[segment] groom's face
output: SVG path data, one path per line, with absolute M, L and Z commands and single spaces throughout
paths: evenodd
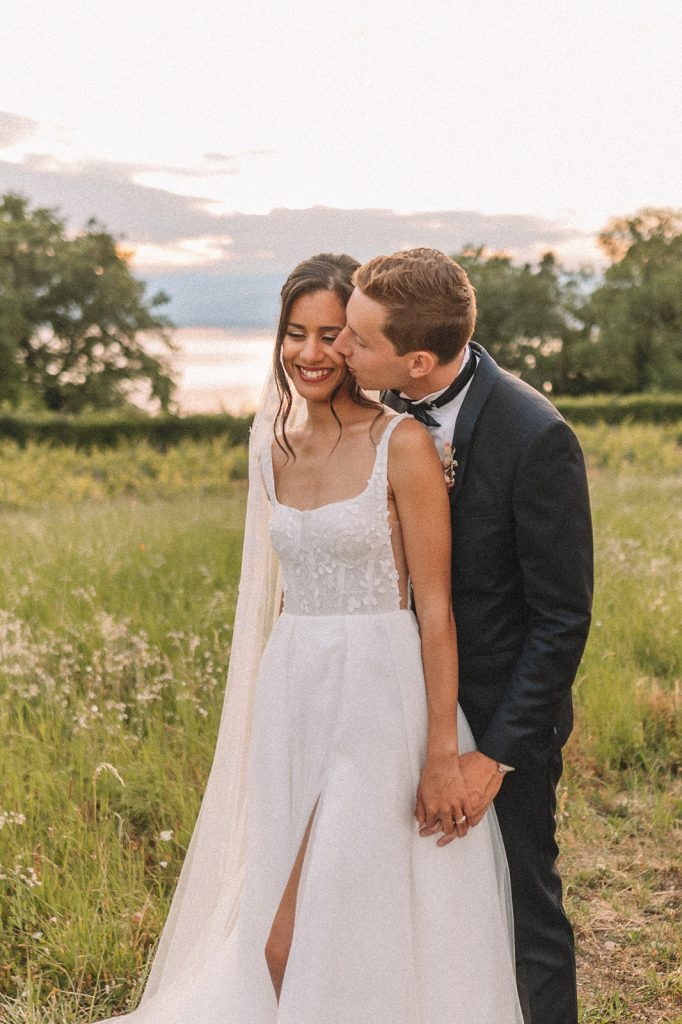
M 346 307 L 346 325 L 336 338 L 332 347 L 337 352 L 344 356 L 349 370 L 363 389 L 380 390 L 391 388 L 402 388 L 411 382 L 409 370 L 412 360 L 412 353 L 401 356 L 383 332 L 387 317 L 387 309 L 375 300 L 371 299 L 356 287 L 353 292 Z

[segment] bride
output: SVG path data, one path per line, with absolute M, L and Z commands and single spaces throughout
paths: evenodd
M 347 256 L 319 255 L 297 266 L 283 287 L 273 373 L 254 423 L 250 447 L 250 483 L 241 581 L 227 691 L 214 762 L 187 856 L 139 1009 L 123 1019 L 131 1024 L 343 1024 L 521 1024 L 515 982 L 510 898 L 502 845 L 493 810 L 473 829 L 467 829 L 467 796 L 457 757 L 475 745 L 458 707 L 455 629 L 450 604 L 450 514 L 442 467 L 427 431 L 410 417 L 394 414 L 361 392 L 332 344 L 343 327 L 356 262 Z

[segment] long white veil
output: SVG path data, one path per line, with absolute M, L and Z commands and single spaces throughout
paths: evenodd
M 188 977 L 201 966 L 206 949 L 215 949 L 216 940 L 225 940 L 237 919 L 245 856 L 247 768 L 254 691 L 259 664 L 279 603 L 277 562 L 268 537 L 269 507 L 258 456 L 271 437 L 278 401 L 271 370 L 251 430 L 249 449 L 249 485 L 241 571 L 225 697 L 213 763 L 195 828 L 140 1005 L 155 995 L 164 982 Z

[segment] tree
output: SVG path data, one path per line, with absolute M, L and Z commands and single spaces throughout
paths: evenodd
M 34 330 L 38 305 L 48 289 L 50 277 L 49 267 L 62 233 L 62 226 L 47 210 L 37 209 L 29 218 L 25 199 L 10 194 L 3 197 L 0 207 L 0 371 L 0 400 L 16 401 L 19 395 L 23 377 L 19 357 L 21 343 L 30 338 Z
M 599 236 L 600 247 L 613 261 L 605 272 L 602 285 L 594 291 L 589 306 L 593 343 L 586 354 L 589 374 L 595 388 L 628 392 L 651 390 L 676 390 L 682 387 L 682 209 L 646 208 L 629 217 L 612 219 Z
M 67 238 L 64 222 L 51 209 L 30 209 L 26 197 L 7 193 L 0 203 L 0 399 L 15 405 L 26 394 L 49 410 L 76 413 L 90 407 L 101 409 L 119 408 L 129 403 L 132 386 L 143 385 L 164 410 L 169 407 L 173 386 L 166 355 L 173 349 L 167 332 L 172 323 L 154 310 L 169 300 L 161 291 L 147 300 L 145 284 L 132 277 L 126 257 L 110 234 L 94 220 L 89 221 L 85 231 L 75 237 Z M 158 339 L 161 355 L 151 355 L 139 337 L 142 332 Z
M 545 253 L 537 267 L 514 264 L 508 255 L 496 253 L 488 255 L 483 248 L 469 248 L 454 257 L 465 269 L 477 293 L 478 316 L 475 337 L 500 364 L 536 387 L 559 393 L 574 393 L 582 388 L 583 376 L 577 350 L 584 344 L 585 330 L 582 315 L 588 277 L 587 271 L 570 273 L 560 266 L 552 253 Z

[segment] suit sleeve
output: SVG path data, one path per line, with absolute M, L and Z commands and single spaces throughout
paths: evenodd
M 584 461 L 577 439 L 564 420 L 552 421 L 533 439 L 517 463 L 512 496 L 517 552 L 528 616 L 525 640 L 509 686 L 478 745 L 480 750 L 496 760 L 519 769 L 537 767 L 544 762 L 553 745 L 557 712 L 568 696 L 587 640 L 590 625 L 593 578 L 593 549 L 589 499 Z

